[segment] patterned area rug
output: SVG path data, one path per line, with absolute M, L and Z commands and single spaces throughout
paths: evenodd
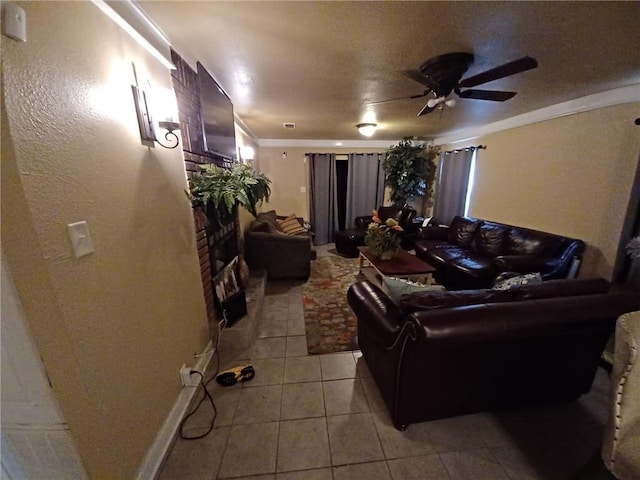
M 316 354 L 338 352 L 358 349 L 356 319 L 348 305 L 346 295 L 349 286 L 359 279 L 358 270 L 359 258 L 346 258 L 335 255 L 318 256 L 311 266 L 311 274 L 308 280 L 302 287 L 307 345 L 309 354 Z

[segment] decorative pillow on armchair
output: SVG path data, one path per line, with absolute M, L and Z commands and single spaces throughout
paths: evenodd
M 298 235 L 307 233 L 307 229 L 302 226 L 298 220 L 295 214 L 292 214 L 285 219 L 277 221 L 278 229 L 282 232 L 289 235 Z
M 251 228 L 252 231 L 257 231 L 264 232 L 273 233 L 278 230 L 277 221 L 277 216 L 275 210 L 264 212 L 259 213 Z

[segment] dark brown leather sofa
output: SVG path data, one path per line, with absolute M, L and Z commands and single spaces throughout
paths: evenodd
M 602 352 L 620 314 L 640 309 L 640 292 L 613 288 L 603 279 L 559 280 L 520 287 L 507 291 L 478 290 L 463 292 L 421 292 L 403 296 L 399 303 L 395 303 L 376 286 L 366 281 L 353 284 L 347 294 L 349 304 L 357 317 L 358 341 L 365 361 L 381 393 L 395 427 L 401 430 L 417 422 L 548 401 L 573 400 L 590 390 Z
M 456 216 L 449 227 L 427 227 L 419 229 L 414 245 L 416 255 L 437 269 L 434 278 L 448 289 L 464 289 L 487 288 L 491 286 L 496 276 L 503 272 L 531 273 L 540 272 L 544 280 L 566 278 L 576 272 L 585 246 L 583 241 L 540 231 L 475 218 Z

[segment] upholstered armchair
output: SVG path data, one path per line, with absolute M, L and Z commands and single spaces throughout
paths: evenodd
M 411 223 L 417 212 L 412 208 L 407 205 L 401 208 L 394 206 L 379 206 L 377 210 L 379 218 L 384 222 L 387 218 L 394 218 L 402 228 L 410 232 L 412 228 Z M 362 229 L 366 229 L 372 220 L 372 215 L 367 215 L 356 217 L 355 222 L 356 228 Z
M 355 217 L 354 223 L 355 228 L 349 228 L 334 232 L 334 240 L 337 252 L 350 257 L 354 257 L 358 255 L 357 246 L 364 246 L 364 237 L 367 229 L 372 220 L 372 214 Z M 405 231 L 402 235 L 402 247 L 408 247 L 412 246 L 412 239 L 415 235 L 412 225 L 412 220 L 416 215 L 416 211 L 407 205 L 401 208 L 393 206 L 379 206 L 377 210 L 379 218 L 383 221 L 389 218 L 394 218 Z
M 611 374 L 611 395 L 609 409 L 609 419 L 605 430 L 602 451 L 602 458 L 606 466 L 618 479 L 625 480 L 640 479 L 640 365 L 638 348 L 640 343 L 640 310 L 619 316 L 616 324 L 614 356 Z
M 287 217 L 276 215 L 275 211 L 260 213 L 256 219 L 248 228 L 245 233 L 245 253 L 247 264 L 251 270 L 265 270 L 269 279 L 295 278 L 306 279 L 310 274 L 310 261 L 316 257 L 311 233 L 286 234 L 278 222 L 286 219 Z M 298 227 L 302 228 L 304 219 L 297 217 Z

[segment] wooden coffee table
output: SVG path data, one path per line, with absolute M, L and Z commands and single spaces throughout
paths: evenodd
M 361 274 L 367 275 L 365 270 L 367 266 L 373 268 L 381 277 L 386 276 L 391 276 L 405 278 L 419 276 L 424 276 L 432 274 L 437 269 L 413 255 L 399 248 L 394 257 L 388 260 L 382 260 L 372 254 L 367 246 L 359 246 L 359 268 Z

